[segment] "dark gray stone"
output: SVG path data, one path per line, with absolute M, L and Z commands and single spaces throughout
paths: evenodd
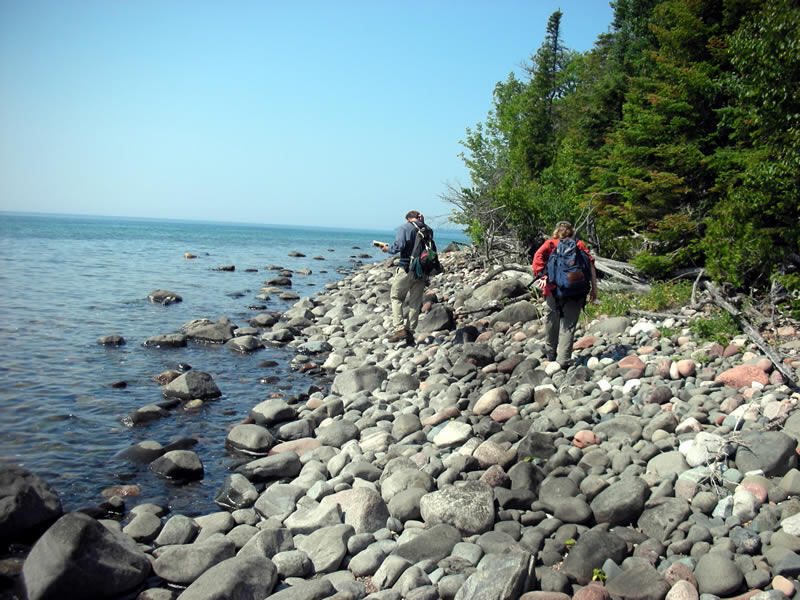
M 210 374 L 199 371 L 191 370 L 175 379 L 162 388 L 163 395 L 168 398 L 175 398 L 186 401 L 194 399 L 199 399 L 203 400 L 216 398 L 221 396 L 221 392 L 214 382 Z
M 0 540 L 16 540 L 30 534 L 36 535 L 62 515 L 62 506 L 57 494 L 43 479 L 23 468 L 15 465 L 0 466 Z
M 602 568 L 603 564 L 608 559 L 620 564 L 627 554 L 627 542 L 615 534 L 601 529 L 592 529 L 581 534 L 576 543 L 569 551 L 561 570 L 571 579 L 582 585 L 588 584 L 592 579 L 594 569 Z
M 625 569 L 617 576 L 607 581 L 606 588 L 611 597 L 620 600 L 663 600 L 670 589 L 670 585 L 651 564 L 638 564 L 630 568 Z
M 182 297 L 176 293 L 168 290 L 159 289 L 153 291 L 148 294 L 148 298 L 151 303 L 155 303 L 165 305 L 182 301 Z
M 383 382 L 387 379 L 388 375 L 387 371 L 380 367 L 373 365 L 368 365 L 345 371 L 338 374 L 335 378 L 331 388 L 332 392 L 343 396 L 349 394 L 355 394 L 361 392 L 372 392 L 380 388 Z
M 444 330 L 451 330 L 455 329 L 455 321 L 451 308 L 443 304 L 435 304 L 428 312 L 423 314 L 419 320 L 417 328 L 417 332 L 427 333 Z
M 165 546 L 158 550 L 155 561 L 153 563 L 153 569 L 158 576 L 171 583 L 183 585 L 188 585 L 213 566 L 234 556 L 236 552 L 234 542 L 224 537 L 216 536 L 206 541 L 180 545 Z
M 227 600 L 256 598 L 261 599 L 269 596 L 277 580 L 277 573 L 276 568 L 272 561 L 264 557 L 253 556 L 227 558 L 213 566 L 201 575 L 179 595 L 182 600 Z
M 214 501 L 222 508 L 229 510 L 234 510 L 251 507 L 259 497 L 259 495 L 256 489 L 249 480 L 239 473 L 235 473 L 227 475 L 222 485 L 214 497 Z
M 293 452 L 284 452 L 277 454 L 254 460 L 238 467 L 235 471 L 243 475 L 252 482 L 256 483 L 289 477 L 295 477 L 299 474 L 302 467 L 300 460 L 297 454 Z
M 741 589 L 744 577 L 738 565 L 724 553 L 716 552 L 710 552 L 700 557 L 694 570 L 698 586 L 698 591 L 702 594 L 712 594 L 722 597 L 734 595 Z
M 413 539 L 398 546 L 392 553 L 415 563 L 427 559 L 438 561 L 450 555 L 455 544 L 461 541 L 461 535 L 458 529 L 451 525 L 439 524 L 433 526 Z
M 598 523 L 608 523 L 612 525 L 625 525 L 636 521 L 642 512 L 649 493 L 649 489 L 646 482 L 637 477 L 622 479 L 614 483 L 597 495 L 592 501 L 590 506 Z
M 533 558 L 526 552 L 507 552 L 509 553 L 487 555 L 481 560 L 475 573 L 470 576 L 455 596 L 455 600 L 513 600 L 517 598 L 525 591 L 534 588 L 535 576 L 533 572 Z
M 789 471 L 797 466 L 796 441 L 791 437 L 780 431 L 747 431 L 742 436 L 742 441 L 737 450 L 735 459 L 738 470 L 743 473 L 760 469 L 769 477 L 785 475 Z
M 182 332 L 191 339 L 202 342 L 218 344 L 223 344 L 232 339 L 237 326 L 226 317 L 222 317 L 215 323 L 207 319 L 203 319 L 186 323 L 182 328 Z
M 254 424 L 240 424 L 233 427 L 228 434 L 226 438 L 226 446 L 245 453 L 257 455 L 266 455 L 274 443 L 274 438 L 266 428 L 260 425 Z
M 68 596 L 77 600 L 114 597 L 134 589 L 145 581 L 151 571 L 150 562 L 147 557 L 131 538 L 121 533 L 114 533 L 90 517 L 81 513 L 68 513 L 55 522 L 38 540 L 31 550 L 23 566 L 22 575 L 29 600 L 62 599 L 68 591 Z
M 691 511 L 689 504 L 685 500 L 678 498 L 660 498 L 650 502 L 639 518 L 638 525 L 642 532 L 651 537 L 662 542 L 666 542 L 676 528 L 684 521 Z
M 492 528 L 495 518 L 494 495 L 490 486 L 481 482 L 468 482 L 462 485 L 454 486 L 448 486 L 438 491 L 423 496 L 420 500 L 420 510 L 423 520 L 428 524 L 436 524 L 443 523 L 452 525 L 458 528 L 467 535 L 485 532 Z
M 204 469 L 202 463 L 195 452 L 187 450 L 174 450 L 166 453 L 152 462 L 149 467 L 151 471 L 163 477 L 180 481 L 190 481 L 203 479 L 204 473 Z

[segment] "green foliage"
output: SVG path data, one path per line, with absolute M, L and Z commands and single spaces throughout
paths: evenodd
M 701 339 L 716 342 L 722 345 L 727 345 L 732 337 L 736 335 L 740 332 L 738 324 L 729 313 L 722 311 L 717 311 L 710 316 L 704 317 L 698 317 L 692 320 L 689 325 L 692 332 Z
M 605 315 L 616 316 L 625 315 L 633 306 L 633 300 L 629 295 L 619 292 L 611 292 L 609 293 L 599 293 L 597 302 L 593 304 L 587 304 L 585 308 L 586 317 L 590 320 Z
M 606 581 L 607 577 L 605 573 L 602 569 L 598 568 L 593 568 L 592 581 L 602 582 Z
M 567 548 L 570 548 L 577 543 L 575 539 L 571 538 L 569 539 L 567 539 L 564 543 Z
M 662 327 L 658 329 L 662 338 L 669 339 L 673 338 L 677 334 L 677 330 L 672 328 Z
M 775 284 L 783 288 L 786 292 L 786 296 L 781 299 L 781 304 L 789 313 L 794 318 L 800 318 L 800 273 L 793 273 L 791 274 L 777 275 L 774 279 Z
M 682 280 L 670 282 L 659 282 L 654 284 L 648 294 L 637 298 L 637 305 L 640 309 L 649 311 L 658 312 L 674 307 L 686 306 L 691 299 L 692 283 Z
M 800 5 L 794 0 L 614 0 L 614 18 L 609 33 L 602 34 L 591 51 L 580 54 L 562 46 L 560 29 L 572 16 L 556 10 L 545 24 L 543 41 L 519 76 L 512 74 L 495 85 L 492 106 L 485 121 L 467 130 L 462 158 L 470 173 L 471 185 L 443 197 L 455 205 L 453 220 L 465 226 L 471 238 L 489 251 L 496 240 L 514 238 L 528 244 L 547 235 L 555 222 L 565 219 L 581 224 L 581 234 L 599 255 L 632 262 L 651 277 L 664 278 L 682 267 L 701 266 L 715 279 L 749 291 L 766 291 L 775 281 L 798 285 L 792 278 L 800 264 L 800 94 Z M 619 314 L 633 306 L 623 298 L 608 296 L 586 311 Z M 786 309 L 800 315 L 800 299 L 785 298 Z

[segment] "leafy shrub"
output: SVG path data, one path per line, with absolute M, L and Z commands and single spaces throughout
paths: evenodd
M 673 267 L 672 260 L 667 256 L 655 255 L 648 250 L 644 250 L 635 255 L 631 261 L 634 266 L 649 276 L 658 278 L 667 276 L 672 271 Z
M 637 298 L 637 305 L 643 310 L 654 311 L 656 312 L 665 310 L 672 307 L 680 306 L 684 306 L 689 303 L 691 297 L 692 283 L 687 281 L 676 281 L 674 282 L 660 282 L 653 285 L 649 294 Z
M 690 322 L 690 330 L 697 336 L 704 340 L 716 342 L 722 345 L 727 345 L 730 339 L 739 333 L 739 329 L 738 325 L 731 315 L 726 312 L 718 311 L 707 317 L 700 317 L 696 318 Z

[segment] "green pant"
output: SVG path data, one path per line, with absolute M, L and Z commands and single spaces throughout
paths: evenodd
M 395 330 L 404 329 L 411 332 L 416 330 L 426 283 L 426 278 L 418 279 L 399 267 L 392 281 L 390 294 L 392 311 L 393 326 Z M 407 303 L 408 310 L 406 318 L 404 318 L 404 311 L 402 306 Z
M 548 294 L 545 298 L 548 309 L 546 332 L 546 355 L 549 360 L 555 360 L 563 365 L 569 362 L 571 357 L 575 331 L 581 311 L 587 298 L 583 297 L 558 299 Z

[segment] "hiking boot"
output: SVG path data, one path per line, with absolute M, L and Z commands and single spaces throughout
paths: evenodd
M 402 341 L 407 339 L 408 332 L 404 329 L 400 329 L 388 338 L 388 342 L 392 343 Z

